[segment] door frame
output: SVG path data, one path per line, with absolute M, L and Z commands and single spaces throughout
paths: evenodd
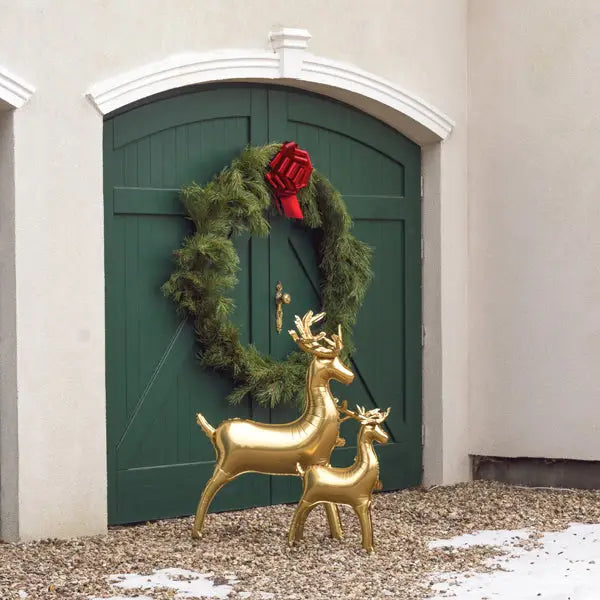
M 86 95 L 103 117 L 135 103 L 151 101 L 156 94 L 184 87 L 228 82 L 249 83 L 275 83 L 336 99 L 379 119 L 420 145 L 422 152 L 422 231 L 423 241 L 422 286 L 423 350 L 422 360 L 423 452 L 423 481 L 425 485 L 452 483 L 469 479 L 467 393 L 466 240 L 463 248 L 452 247 L 442 233 L 456 228 L 451 211 L 442 211 L 442 206 L 449 205 L 454 181 L 452 166 L 461 167 L 452 151 L 454 122 L 436 108 L 392 82 L 353 66 L 306 53 L 306 43 L 310 35 L 304 30 L 284 30 L 270 34 L 275 52 L 263 52 L 254 50 L 218 51 L 196 54 L 175 55 L 92 85 Z
M 290 69 L 286 65 L 286 47 L 280 46 L 277 53 L 264 53 L 251 50 L 231 53 L 211 52 L 200 55 L 179 55 L 138 69 L 92 86 L 87 95 L 102 117 L 135 103 L 150 102 L 157 93 L 194 85 L 234 82 L 241 83 L 273 83 L 311 92 L 343 102 L 386 123 L 422 147 L 422 233 L 423 239 L 422 288 L 423 348 L 422 360 L 423 454 L 423 481 L 425 485 L 452 483 L 469 479 L 467 401 L 466 238 L 463 247 L 457 248 L 446 231 L 456 231 L 456 216 L 441 207 L 456 202 L 453 169 L 460 168 L 462 159 L 453 148 L 453 136 L 446 141 L 455 124 L 440 111 L 394 84 L 352 66 L 296 52 L 295 78 L 289 79 Z M 467 216 L 462 214 L 457 206 L 458 219 Z
M 423 247 L 422 278 L 423 354 L 422 358 L 423 450 L 423 480 L 425 484 L 452 483 L 470 478 L 467 449 L 468 432 L 467 411 L 467 335 L 466 308 L 466 256 L 458 257 L 454 248 L 445 253 L 442 232 L 446 230 L 445 222 L 453 217 L 447 212 L 442 212 L 442 195 L 446 180 L 452 181 L 452 174 L 441 170 L 453 138 L 441 144 L 451 133 L 454 123 L 440 111 L 392 83 L 352 66 L 305 54 L 306 45 L 302 48 L 293 47 L 302 37 L 296 30 L 286 37 L 284 28 L 279 35 L 275 54 L 250 50 L 173 56 L 92 86 L 87 95 L 101 114 L 113 113 L 123 107 L 165 91 L 191 85 L 233 81 L 248 83 L 279 83 L 339 100 L 379 119 L 419 144 L 422 150 L 423 202 L 422 225 Z M 442 315 L 449 315 L 444 321 L 445 335 L 442 335 Z M 455 287 L 457 281 L 464 281 L 463 287 Z M 289 66 L 291 58 L 294 62 L 293 69 Z

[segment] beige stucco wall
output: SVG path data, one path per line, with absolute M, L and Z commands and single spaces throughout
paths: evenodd
M 78 0 L 13 2 L 1 1 L 0 63 L 35 86 L 36 93 L 26 106 L 14 112 L 15 158 L 14 180 L 15 198 L 16 298 L 18 413 L 10 430 L 18 433 L 18 472 L 13 483 L 6 483 L 1 509 L 5 524 L 4 537 L 25 539 L 102 532 L 106 526 L 102 149 L 102 118 L 84 95 L 91 84 L 175 53 L 230 48 L 268 49 L 267 33 L 278 26 L 303 27 L 311 32 L 310 51 L 323 57 L 345 61 L 393 81 L 441 109 L 456 121 L 455 131 L 443 144 L 425 150 L 426 180 L 425 322 L 431 325 L 425 350 L 425 395 L 427 434 L 425 453 L 426 481 L 453 482 L 468 477 L 466 443 L 467 378 L 466 211 L 466 0 L 441 3 L 437 0 L 305 1 L 302 6 L 278 0 L 180 0 L 113 0 L 82 2 Z M 18 516 L 9 509 L 18 505 Z
M 470 357 L 471 453 L 488 455 L 600 459 L 600 3 L 595 0 L 562 1 L 558 0 L 480 0 L 471 2 L 469 20 L 469 131 Z

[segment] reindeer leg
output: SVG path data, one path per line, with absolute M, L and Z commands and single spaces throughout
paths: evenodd
M 218 491 L 227 483 L 236 477 L 236 475 L 232 476 L 226 472 L 217 464 L 211 478 L 207 483 L 202 493 L 197 509 L 192 534 L 193 539 L 199 539 L 203 528 L 205 517 L 211 502 Z
M 371 516 L 371 502 L 369 501 L 362 504 L 355 506 L 354 509 L 359 519 L 362 537 L 362 547 L 369 553 L 374 552 L 373 541 L 372 523 Z
M 301 515 L 298 525 L 297 530 L 297 535 L 296 540 L 299 541 L 303 539 L 304 528 L 308 515 L 317 505 L 317 503 L 308 506 L 307 510 Z
M 301 540 L 303 536 L 304 523 L 305 523 L 307 515 L 314 506 L 302 499 L 299 503 L 294 514 L 288 537 L 288 543 L 291 547 L 296 542 Z
M 339 509 L 336 503 L 326 502 L 324 505 L 329 526 L 330 532 L 330 536 L 334 539 L 341 540 L 343 536 L 343 530 L 339 513 Z

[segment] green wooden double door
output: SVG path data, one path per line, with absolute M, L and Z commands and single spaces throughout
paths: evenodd
M 193 329 L 160 290 L 173 268 L 172 253 L 190 231 L 178 198 L 179 187 L 192 181 L 207 182 L 248 144 L 261 145 L 271 141 L 295 140 L 310 153 L 314 165 L 341 191 L 355 223 L 354 234 L 374 248 L 374 278 L 354 329 L 357 350 L 350 364 L 357 377 L 351 386 L 332 383 L 333 394 L 354 404 L 393 409 L 386 423 L 391 438 L 388 444 L 377 448 L 381 463 L 381 476 L 385 489 L 396 489 L 421 483 L 421 377 L 420 150 L 415 144 L 380 122 L 349 107 L 321 97 L 276 87 L 231 85 L 160 99 L 106 119 L 104 130 L 107 411 L 109 522 L 124 523 L 193 513 L 204 484 L 213 473 L 214 449 L 195 422 L 194 415 L 200 410 L 213 425 L 233 416 L 280 423 L 298 416 L 298 408 L 265 409 L 250 401 L 231 408 L 224 400 L 232 386 L 227 379 L 198 365 Z M 236 307 L 233 319 L 240 326 L 243 340 L 280 359 L 295 348 L 287 330 L 293 327 L 293 315 L 320 308 L 319 282 L 314 234 L 295 221 L 273 216 L 270 238 L 236 238 L 242 268 L 234 295 Z M 212 510 L 225 510 L 298 500 L 301 488 L 299 478 L 246 474 L 224 488 L 215 499 Z M 351 464 L 355 453 L 356 427 L 346 422 L 341 428 L 348 446 L 334 451 L 333 464 Z M 280 281 L 293 300 L 285 308 L 282 334 L 275 332 L 275 282 Z

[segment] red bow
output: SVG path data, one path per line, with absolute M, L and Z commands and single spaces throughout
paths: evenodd
M 280 214 L 283 210 L 284 215 L 289 218 L 303 219 L 303 214 L 296 195 L 298 191 L 307 185 L 313 169 L 308 152 L 298 148 L 298 144 L 294 142 L 285 142 L 269 164 L 269 170 L 265 176 L 266 181 L 271 185 L 274 191 L 277 206 Z

